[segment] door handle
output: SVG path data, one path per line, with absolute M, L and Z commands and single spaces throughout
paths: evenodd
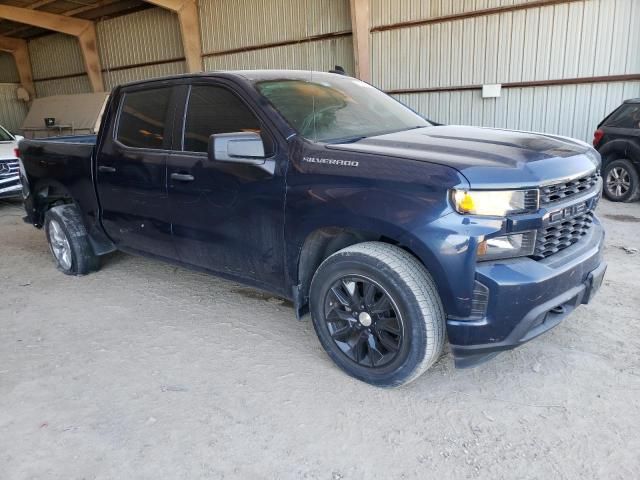
M 170 179 L 185 182 L 190 182 L 195 180 L 194 176 L 189 174 L 179 173 L 173 173 L 170 175 Z
M 116 172 L 116 168 L 102 165 L 98 167 L 99 172 L 106 173 L 114 173 Z

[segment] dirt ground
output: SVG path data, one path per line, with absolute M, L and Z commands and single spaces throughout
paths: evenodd
M 270 479 L 535 478 L 574 479 L 640 478 L 640 253 L 626 252 L 623 247 L 640 248 L 640 204 L 614 204 L 603 201 L 598 210 L 608 230 L 606 256 L 610 266 L 602 289 L 592 305 L 582 307 L 556 329 L 521 348 L 474 369 L 456 370 L 447 354 L 429 372 L 405 389 L 381 390 L 351 379 L 336 368 L 322 351 L 310 322 L 296 322 L 291 305 L 243 286 L 154 261 L 121 254 L 107 256 L 100 272 L 81 278 L 67 277 L 55 270 L 42 232 L 22 223 L 20 204 L 0 201 L 0 479 Z

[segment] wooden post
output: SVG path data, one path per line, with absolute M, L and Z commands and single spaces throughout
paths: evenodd
M 370 0 L 350 0 L 351 17 L 355 66 L 355 73 L 357 78 L 367 82 L 371 82 L 370 53 Z
M 200 33 L 200 27 L 198 6 L 196 0 L 147 0 L 148 2 L 171 11 L 177 13 L 181 31 L 184 54 L 186 59 L 187 69 L 188 73 L 194 73 L 203 71 L 202 62 L 202 51 Z
M 35 98 L 36 94 L 34 85 L 30 60 L 28 50 L 27 42 L 24 40 L 10 37 L 0 36 L 0 51 L 4 51 L 12 54 L 14 58 L 22 87 L 26 89 L 32 98 Z
M 104 91 L 104 87 L 97 45 L 94 23 L 90 21 L 61 15 L 5 5 L 0 5 L 0 17 L 5 19 L 54 31 L 77 37 L 81 48 L 87 74 L 91 85 L 94 92 Z
M 99 56 L 98 52 L 96 32 L 94 24 L 92 22 L 78 37 L 85 65 L 85 69 L 94 92 L 100 92 L 104 91 L 104 86 Z

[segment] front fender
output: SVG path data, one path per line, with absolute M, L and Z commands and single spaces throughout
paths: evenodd
M 344 158 L 358 163 L 358 168 L 345 168 L 325 164 L 293 162 L 287 177 L 287 199 L 285 209 L 285 226 L 287 273 L 291 285 L 298 285 L 298 269 L 301 252 L 307 238 L 320 229 L 334 228 L 362 232 L 361 238 L 389 241 L 407 249 L 416 254 L 433 276 L 445 303 L 452 304 L 455 297 L 449 278 L 448 267 L 448 257 L 442 257 L 442 251 L 448 251 L 453 237 L 438 224 L 438 220 L 447 216 L 453 212 L 448 200 L 448 192 L 450 188 L 463 186 L 468 188 L 468 182 L 457 170 L 444 166 L 407 160 L 358 155 L 357 158 Z

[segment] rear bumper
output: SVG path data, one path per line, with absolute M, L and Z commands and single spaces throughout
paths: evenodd
M 489 289 L 489 301 L 485 317 L 478 320 L 448 319 L 447 324 L 449 339 L 457 368 L 464 368 L 484 362 L 502 351 L 514 348 L 534 338 L 556 326 L 580 305 L 589 302 L 601 284 L 606 268 L 602 255 L 604 236 L 602 227 L 597 220 L 588 237 L 572 247 L 557 253 L 541 261 L 526 258 L 507 261 L 480 263 L 476 269 L 476 279 Z

